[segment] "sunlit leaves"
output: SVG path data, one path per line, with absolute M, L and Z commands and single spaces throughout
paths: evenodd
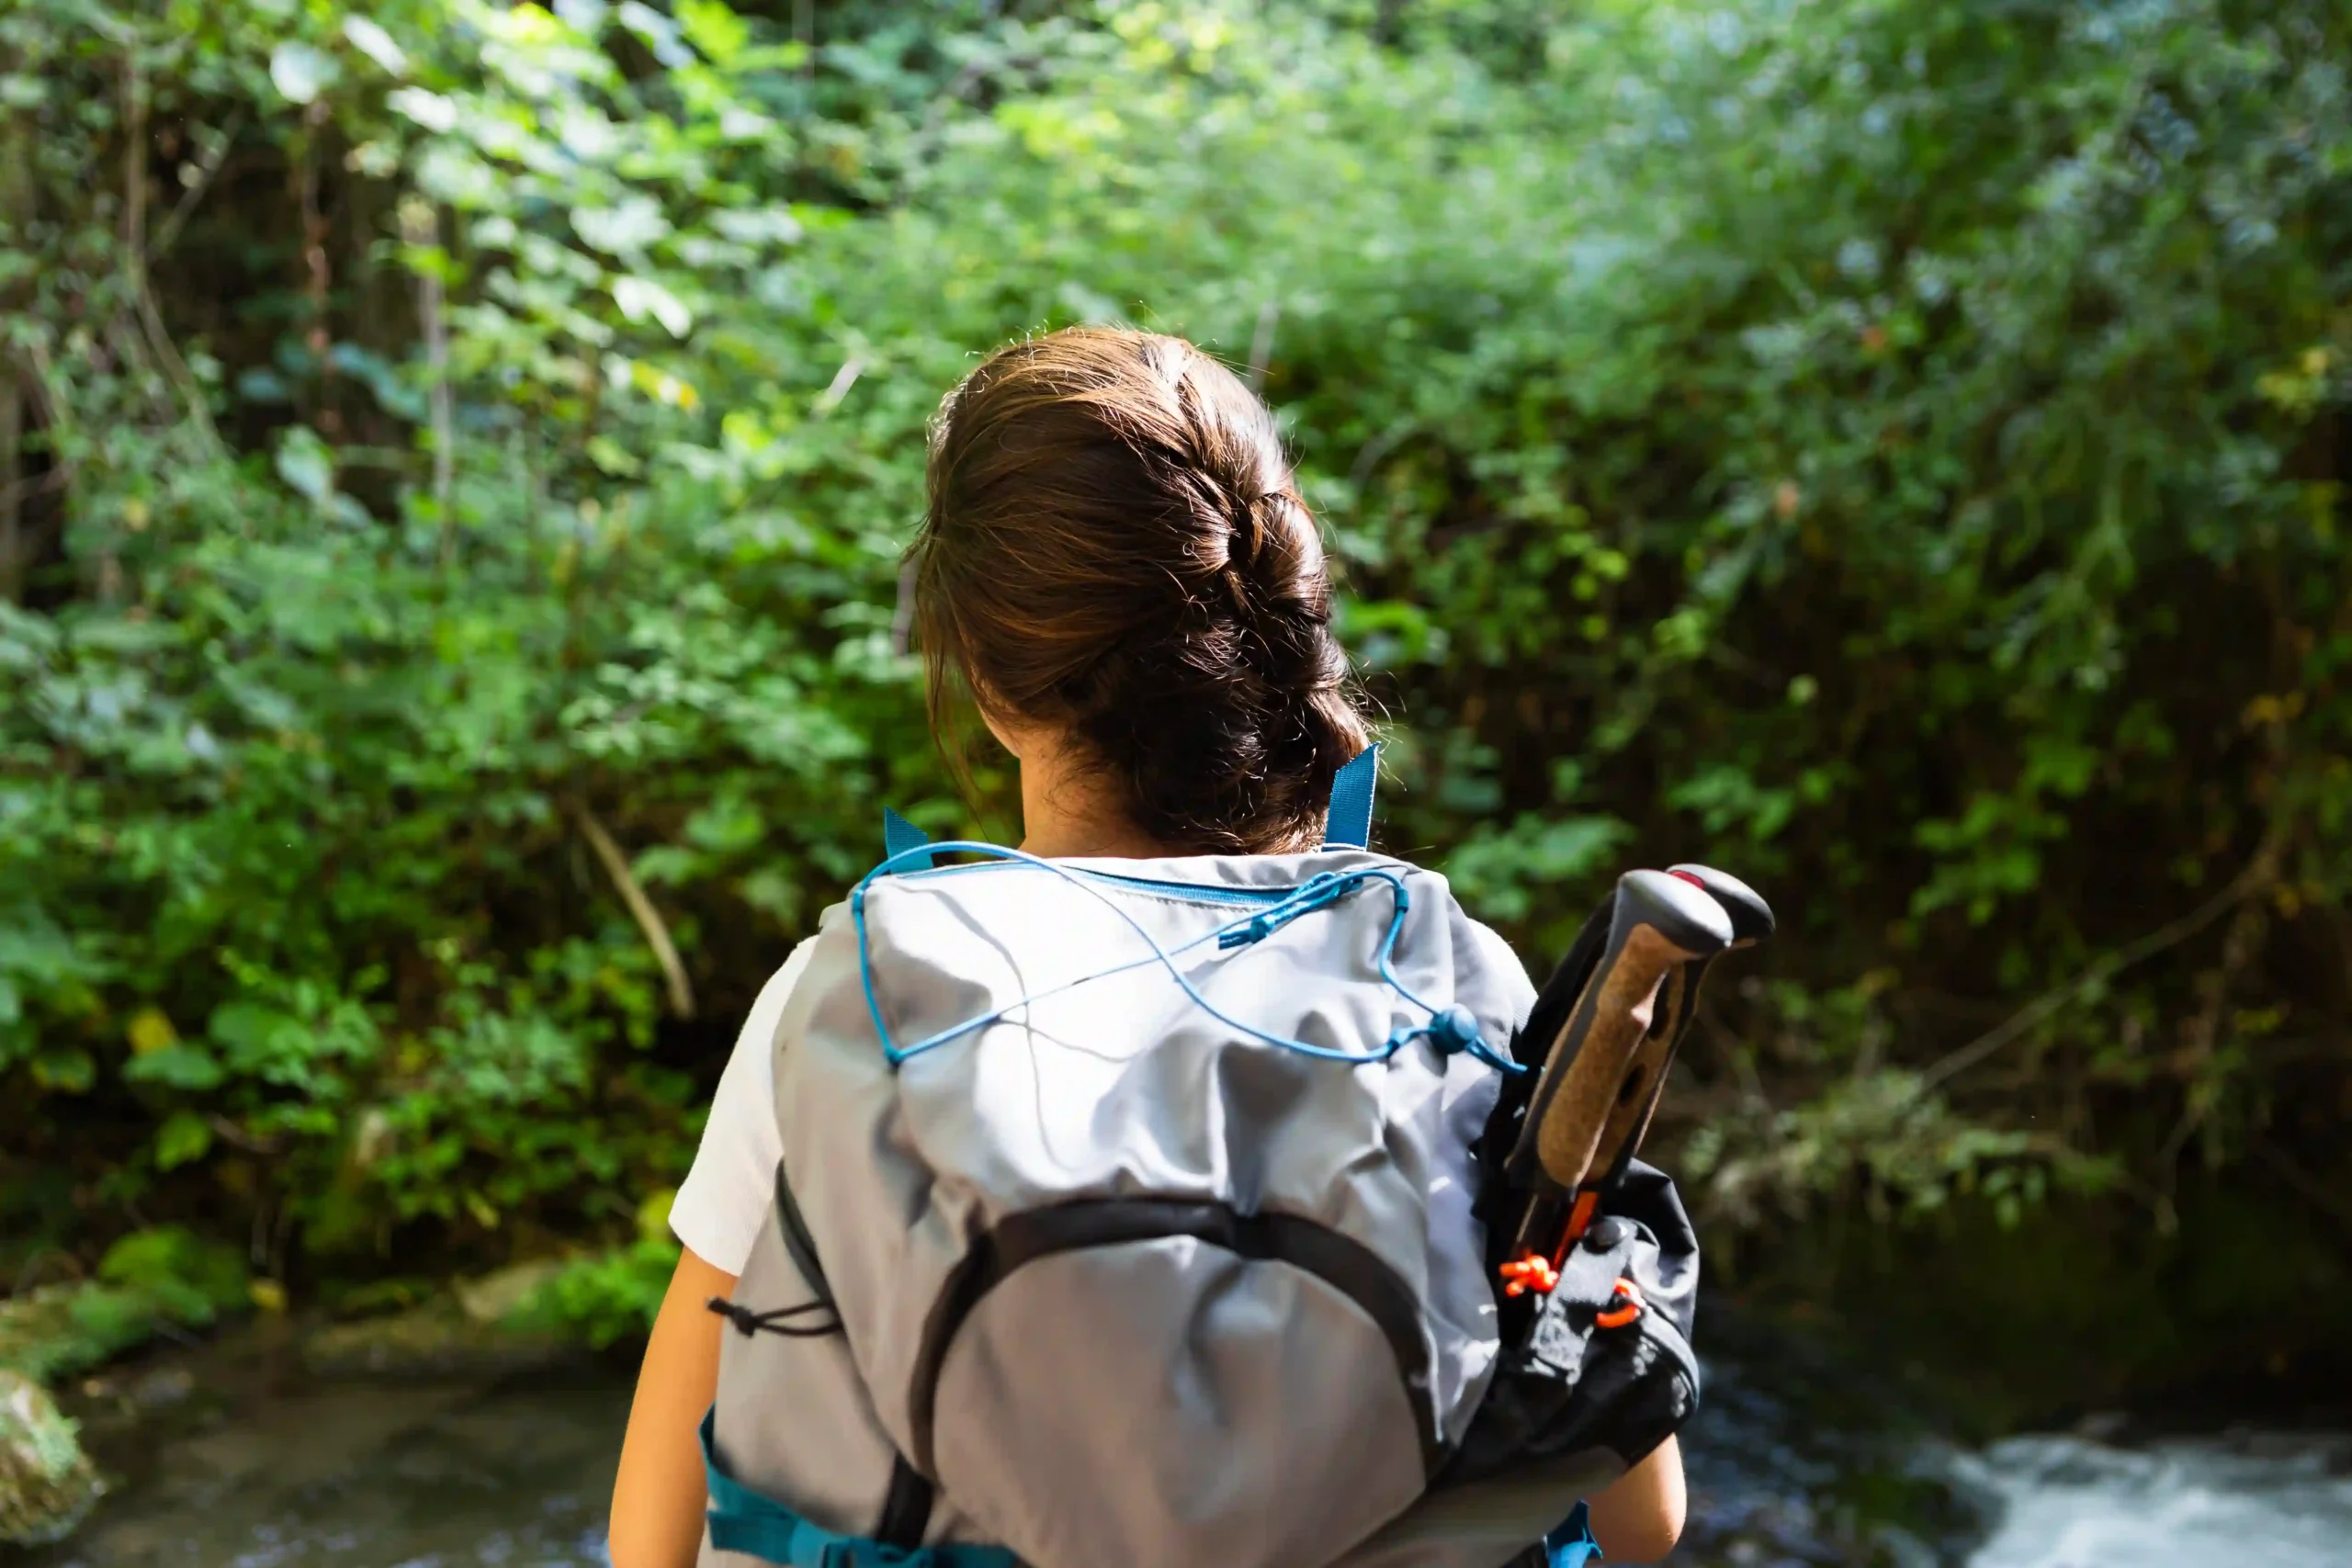
M 315 503 L 323 504 L 334 491 L 334 456 L 315 432 L 304 426 L 294 426 L 281 438 L 274 461 L 278 477 L 298 493 Z
M 571 227 L 584 242 L 594 248 L 625 257 L 641 256 L 646 247 L 673 231 L 656 201 L 641 195 L 634 195 L 605 207 L 574 207 L 569 215 Z
M 626 276 L 613 280 L 612 295 L 624 318 L 633 322 L 654 320 L 673 337 L 684 337 L 692 328 L 693 315 L 687 307 L 658 282 L 642 276 Z
M 429 132 L 446 132 L 455 128 L 458 118 L 458 106 L 449 96 L 417 87 L 403 87 L 390 95 L 388 102 L 394 110 Z
M 334 57 L 312 44 L 298 40 L 279 44 L 271 53 L 268 69 L 269 80 L 286 100 L 296 105 L 309 105 L 340 78 L 340 68 Z
M 408 62 L 406 53 L 381 25 L 368 17 L 355 14 L 344 17 L 343 29 L 345 36 L 354 46 L 388 73 L 397 76 L 405 72 Z

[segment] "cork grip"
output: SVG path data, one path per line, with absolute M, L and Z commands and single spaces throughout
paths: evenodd
M 1694 956 L 1653 927 L 1642 926 L 1630 931 L 1615 963 L 1596 976 L 1592 1021 L 1538 1129 L 1537 1154 L 1546 1175 L 1564 1188 L 1574 1191 L 1592 1170 L 1603 1131 L 1624 1097 L 1628 1075 L 1646 1040 L 1659 992 L 1672 969 Z
M 1646 1119 L 1655 1074 L 1648 1070 L 1628 1084 L 1638 1060 L 1671 1050 L 1676 1019 L 1657 1017 L 1654 1009 L 1683 1001 L 1682 981 L 1668 978 L 1681 965 L 1711 957 L 1731 944 L 1734 931 L 1724 910 L 1700 886 L 1659 872 L 1635 871 L 1620 879 L 1611 910 L 1608 942 L 1546 1058 L 1521 1134 L 1521 1157 L 1531 1152 L 1546 1179 L 1571 1192 L 1613 1160 L 1617 1148 L 1602 1146 L 1604 1131 L 1619 1121 L 1617 1143 Z M 1672 996 L 1661 998 L 1662 982 L 1675 986 Z
M 1590 1159 L 1586 1179 L 1591 1181 L 1614 1173 L 1629 1150 L 1638 1147 L 1658 1100 L 1658 1091 L 1687 1023 L 1697 984 L 1707 961 L 1702 957 L 1695 962 L 1674 964 L 1661 980 L 1651 1001 L 1647 1023 L 1620 1079 L 1620 1089 L 1608 1111 Z
M 1656 992 L 1650 1022 L 1623 1077 L 1623 1089 L 1602 1130 L 1586 1178 L 1586 1183 L 1616 1181 L 1641 1146 L 1662 1094 L 1666 1076 L 1694 1016 L 1698 997 L 1713 958 L 1703 956 L 1671 969 Z M 1702 864 L 1672 867 L 1668 874 L 1702 889 L 1723 908 L 1732 929 L 1731 950 L 1752 947 L 1773 933 L 1775 920 L 1771 909 L 1755 891 L 1735 877 Z

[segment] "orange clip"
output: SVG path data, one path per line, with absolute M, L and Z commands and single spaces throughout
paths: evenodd
M 1555 1262 L 1555 1266 L 1565 1260 L 1567 1251 L 1589 1229 L 1597 1211 L 1600 1193 L 1597 1190 L 1589 1189 L 1577 1194 Z
M 1613 1298 L 1624 1300 L 1625 1304 L 1597 1314 L 1594 1320 L 1596 1328 L 1613 1329 L 1631 1324 L 1641 1314 L 1644 1304 L 1639 1289 L 1628 1279 L 1621 1277 L 1613 1284 Z
M 1504 1282 L 1504 1294 L 1509 1297 L 1518 1297 L 1531 1289 L 1540 1294 L 1548 1294 L 1557 1284 L 1557 1272 L 1546 1258 L 1531 1256 L 1499 1265 L 1498 1271 Z

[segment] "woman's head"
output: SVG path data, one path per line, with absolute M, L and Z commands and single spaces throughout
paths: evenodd
M 1155 842 L 1189 851 L 1259 852 L 1312 846 L 1334 774 L 1368 739 L 1329 622 L 1330 585 L 1314 522 L 1296 492 L 1271 413 L 1228 369 L 1180 339 L 1127 331 L 1072 329 L 1007 346 L 989 357 L 945 400 L 933 435 L 927 514 L 913 550 L 916 626 L 930 669 L 935 714 L 958 678 L 999 731 L 1049 733 L 1071 750 L 1133 827 Z

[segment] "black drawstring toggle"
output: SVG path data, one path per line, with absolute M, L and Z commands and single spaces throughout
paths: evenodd
M 738 1332 L 748 1337 L 763 1331 L 790 1337 L 818 1337 L 842 1332 L 841 1321 L 829 1302 L 811 1301 L 790 1307 L 763 1313 L 724 1298 L 713 1297 L 707 1303 L 708 1310 L 728 1319 Z M 828 1314 L 828 1322 L 803 1324 L 791 1321 L 811 1314 Z

